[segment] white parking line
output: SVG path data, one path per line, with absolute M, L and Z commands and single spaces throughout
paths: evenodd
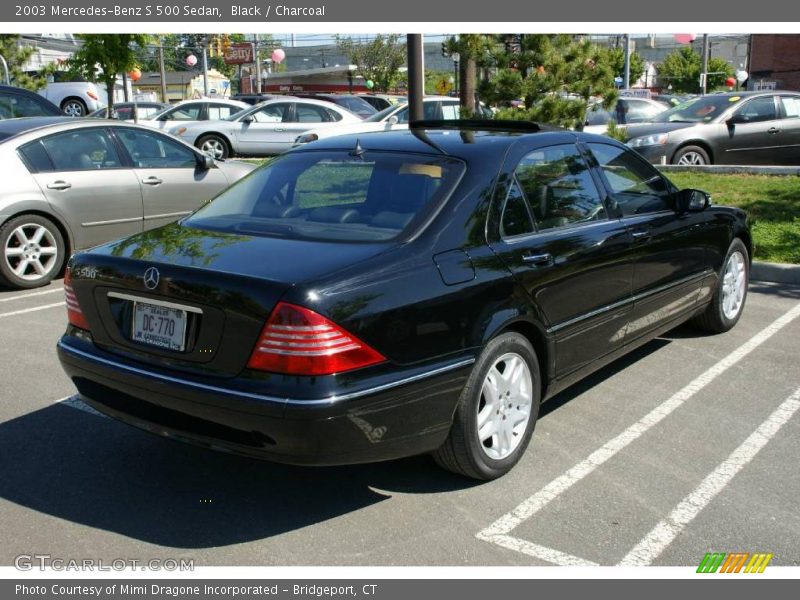
M 106 416 L 83 402 L 77 395 L 73 395 L 54 401 L 58 404 L 86 412 L 90 414 L 104 418 L 108 418 Z
M 695 379 L 667 400 L 593 453 L 524 501 L 510 512 L 502 516 L 496 521 L 476 534 L 476 538 L 508 548 L 509 534 L 518 526 L 532 517 L 546 506 L 660 422 L 728 369 L 737 363 L 800 315 L 800 304 L 798 304 Z M 559 558 L 550 550 L 534 555 L 535 545 L 528 554 L 556 564 L 566 564 L 552 558 Z M 519 544 L 526 544 L 525 540 L 518 540 Z
M 5 318 L 27 313 L 38 311 L 61 306 L 63 306 L 67 303 L 63 302 L 54 303 L 31 308 L 24 309 L 10 312 L 6 313 L 0 313 L 0 318 Z
M 0 303 L 23 299 L 55 293 L 59 292 L 63 293 L 63 288 L 59 287 L 60 288 L 50 289 L 43 291 L 19 295 L 8 297 L 4 297 L 0 298 Z
M 706 477 L 696 489 L 680 502 L 667 518 L 663 520 L 634 547 L 620 562 L 619 566 L 649 566 L 667 548 L 682 531 L 728 484 L 739 471 L 746 466 L 792 417 L 800 408 L 800 387 L 791 395 L 735 450 Z

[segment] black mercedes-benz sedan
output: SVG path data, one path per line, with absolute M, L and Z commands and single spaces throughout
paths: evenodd
M 737 323 L 745 302 L 752 243 L 744 212 L 713 205 L 701 190 L 679 190 L 638 154 L 608 138 L 516 122 L 419 122 L 409 130 L 328 138 L 284 154 L 261 167 L 179 222 L 78 253 L 69 262 L 65 283 L 69 326 L 58 344 L 60 360 L 84 401 L 101 412 L 148 431 L 212 448 L 289 463 L 325 465 L 377 461 L 430 452 L 444 468 L 478 479 L 492 479 L 510 471 L 528 446 L 542 401 L 632 349 L 688 319 L 713 332 L 725 332 Z

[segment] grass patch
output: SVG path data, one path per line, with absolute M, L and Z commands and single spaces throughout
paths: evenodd
M 678 188 L 695 188 L 704 190 L 710 193 L 715 204 L 740 207 L 747 212 L 752 229 L 755 248 L 754 259 L 763 261 L 800 264 L 800 177 L 793 176 L 693 173 L 689 172 L 671 172 L 666 175 Z

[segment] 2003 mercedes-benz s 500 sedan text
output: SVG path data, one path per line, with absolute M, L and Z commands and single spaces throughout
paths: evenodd
M 703 191 L 679 190 L 634 151 L 607 138 L 517 122 L 418 122 L 408 131 L 341 136 L 315 142 L 269 162 L 181 221 L 74 255 L 65 280 L 69 325 L 58 345 L 60 359 L 84 401 L 101 411 L 143 429 L 218 449 L 297 464 L 339 464 L 382 460 L 429 452 L 446 468 L 481 480 L 497 477 L 511 469 L 528 446 L 542 401 L 624 353 L 690 318 L 709 331 L 723 332 L 738 322 L 745 300 L 752 241 L 743 211 L 711 205 Z

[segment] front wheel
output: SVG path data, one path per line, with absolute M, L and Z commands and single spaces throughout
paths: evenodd
M 738 321 L 742 314 L 746 298 L 749 279 L 749 264 L 748 251 L 741 239 L 735 238 L 729 248 L 711 302 L 703 313 L 694 319 L 694 323 L 701 329 L 715 333 L 721 333 L 730 330 Z
M 227 140 L 218 135 L 210 134 L 200 138 L 195 146 L 203 152 L 217 159 L 225 159 L 229 157 L 231 153 Z
M 0 229 L 0 248 L 2 252 L 0 259 L 0 282 L 16 288 L 33 288 L 46 285 L 60 272 L 65 256 L 65 247 L 63 238 L 59 230 L 53 222 L 38 215 L 21 215 L 5 223 Z
M 460 397 L 451 431 L 445 443 L 432 454 L 442 468 L 479 480 L 490 480 L 500 477 L 512 469 L 524 454 L 534 429 L 541 399 L 540 370 L 534 349 L 525 337 L 515 332 L 508 332 L 490 341 L 478 359 Z
M 677 151 L 673 158 L 672 163 L 677 165 L 688 166 L 695 166 L 710 165 L 711 162 L 707 152 L 702 148 L 698 146 L 685 146 Z

